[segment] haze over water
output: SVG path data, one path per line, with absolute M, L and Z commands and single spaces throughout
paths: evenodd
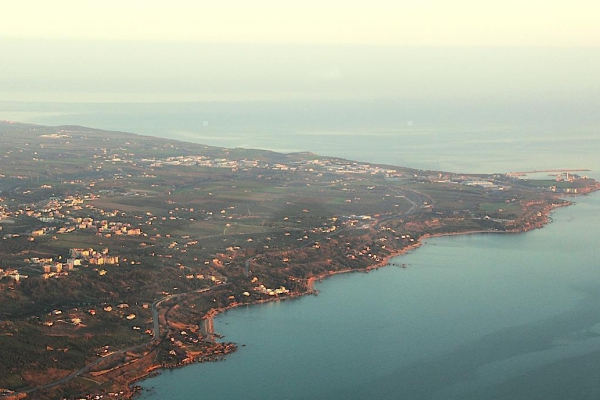
M 469 0 L 387 1 L 278 1 L 104 0 L 100 2 L 23 0 L 4 3 L 0 19 L 0 119 L 51 125 L 83 125 L 227 147 L 260 148 L 286 152 L 307 151 L 362 161 L 457 172 L 484 173 L 554 169 L 591 168 L 590 176 L 600 179 L 600 2 L 588 0 L 565 2 L 530 0 L 491 2 Z M 145 399 L 503 399 L 599 399 L 597 372 L 600 368 L 600 195 L 576 198 L 577 205 L 554 212 L 555 222 L 542 230 L 516 235 L 480 235 L 434 239 L 396 262 L 410 264 L 407 269 L 388 267 L 372 273 L 337 276 L 318 285 L 320 296 L 233 310 L 217 318 L 216 329 L 228 340 L 246 345 L 224 362 L 189 366 L 143 382 L 144 387 L 156 389 Z
M 593 398 L 600 391 L 594 373 L 600 366 L 600 256 L 600 204 L 598 195 L 574 198 L 577 205 L 554 212 L 555 222 L 541 230 L 517 235 L 478 235 L 432 239 L 411 254 L 400 257 L 396 262 L 409 264 L 408 268 L 387 267 L 371 273 L 336 276 L 318 285 L 320 296 L 233 310 L 216 319 L 216 328 L 226 339 L 244 345 L 224 362 L 195 365 L 171 371 L 141 383 L 152 390 L 143 396 L 148 399 L 238 398 L 257 399 L 293 398 L 298 399 L 465 399 L 536 399 Z M 497 123 L 493 121 L 441 122 L 432 118 L 426 123 L 379 113 L 379 123 L 359 125 L 360 118 L 344 113 L 349 104 L 320 104 L 330 112 L 321 115 L 308 106 L 298 116 L 287 117 L 283 110 L 298 109 L 298 104 L 276 105 L 267 119 L 268 104 L 240 104 L 232 111 L 223 106 L 200 104 L 131 106 L 126 112 L 116 112 L 124 105 L 106 105 L 95 112 L 91 106 L 71 105 L 78 112 L 44 116 L 33 106 L 30 122 L 98 126 L 231 147 L 239 146 L 294 151 L 311 150 L 320 154 L 425 168 L 477 172 L 490 172 L 554 168 L 590 168 L 592 176 L 599 177 L 600 138 L 593 123 L 582 125 L 523 121 Z M 368 104 L 354 104 L 355 109 L 368 109 Z M 249 125 L 253 117 L 263 122 Z
M 173 103 L 36 103 L 0 102 L 0 118 L 50 125 L 74 124 L 110 130 L 117 130 L 225 147 L 258 148 L 284 152 L 305 151 L 363 161 L 458 172 L 487 173 L 560 168 L 584 168 L 600 171 L 600 117 L 593 102 L 586 104 L 563 102 L 552 104 L 533 102 L 524 109 L 521 104 L 471 101 L 440 101 L 422 102 L 394 100 L 363 100 L 350 101 L 208 102 Z
M 371 273 L 336 276 L 318 285 L 320 296 L 236 309 L 216 318 L 216 331 L 242 346 L 224 362 L 195 365 L 168 371 L 141 384 L 150 390 L 143 399 L 316 399 L 557 399 L 596 399 L 600 389 L 594 372 L 600 369 L 600 232 L 600 196 L 574 197 L 575 206 L 557 210 L 553 215 L 555 222 L 540 230 L 518 235 L 476 235 L 430 239 L 424 246 L 394 262 L 408 264 L 408 268 L 387 267 Z M 591 120 L 566 123 L 557 117 L 542 121 L 524 117 L 514 120 L 476 117 L 463 121 L 412 112 L 413 119 L 394 113 L 399 104 L 393 102 L 317 103 L 240 103 L 236 106 L 200 103 L 128 105 L 119 104 L 54 106 L 36 105 L 9 105 L 10 112 L 29 122 L 55 125 L 76 124 L 141 133 L 220 146 L 263 148 L 290 151 L 308 151 L 370 162 L 381 162 L 428 169 L 485 173 L 560 168 L 588 168 L 592 177 L 600 178 L 600 127 Z

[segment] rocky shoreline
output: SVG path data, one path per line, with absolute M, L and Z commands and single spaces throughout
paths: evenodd
M 103 398 L 98 396 L 114 397 L 115 395 L 123 399 L 130 399 L 140 396 L 144 389 L 136 383 L 159 374 L 161 370 L 179 368 L 195 363 L 224 361 L 227 355 L 237 350 L 236 343 L 219 342 L 220 335 L 210 332 L 213 345 L 209 353 L 186 352 L 186 356 L 181 362 L 168 364 L 153 362 L 148 363 L 153 350 L 147 351 L 138 358 L 115 367 L 115 377 L 112 390 L 103 394 L 96 393 L 77 397 L 82 399 Z M 348 268 L 326 272 L 306 279 L 306 291 L 294 291 L 285 296 L 262 299 L 248 303 L 233 303 L 223 307 L 216 307 L 211 309 L 202 316 L 203 320 L 210 321 L 210 327 L 215 317 L 224 312 L 240 306 L 250 306 L 258 304 L 295 298 L 311 294 L 316 295 L 315 283 L 331 276 L 353 272 L 368 272 L 374 269 L 390 265 L 391 259 L 402 255 L 423 245 L 425 240 L 434 237 L 451 236 L 486 233 L 520 233 L 542 227 L 551 221 L 550 215 L 555 208 L 571 205 L 571 201 L 560 204 L 547 205 L 533 223 L 525 225 L 520 229 L 503 231 L 487 230 L 468 230 L 460 232 L 448 232 L 433 234 L 423 234 L 413 243 L 401 249 L 394 251 L 383 259 L 364 268 Z M 5 393 L 3 397 L 9 399 L 16 399 L 27 398 L 25 393 Z M 101 371 L 102 375 L 107 371 Z
M 381 261 L 362 269 L 346 269 L 333 271 L 307 278 L 307 292 L 294 292 L 285 297 L 280 297 L 269 299 L 265 299 L 251 303 L 240 303 L 232 304 L 226 307 L 213 308 L 207 312 L 203 318 L 212 320 L 220 314 L 237 307 L 244 306 L 250 306 L 300 297 L 308 295 L 315 295 L 319 293 L 314 287 L 316 283 L 328 278 L 336 275 L 356 272 L 367 273 L 372 270 L 391 265 L 390 262 L 393 258 L 400 256 L 420 247 L 424 244 L 424 240 L 437 237 L 470 235 L 471 234 L 517 234 L 540 228 L 551 222 L 550 216 L 553 210 L 560 207 L 564 207 L 572 205 L 572 201 L 561 204 L 555 204 L 545 207 L 543 211 L 541 220 L 522 229 L 505 231 L 483 230 L 471 230 L 460 232 L 429 234 L 422 235 L 414 244 L 394 252 Z M 148 374 L 132 380 L 128 383 L 128 389 L 134 389 L 129 398 L 133 398 L 141 393 L 138 386 L 133 385 L 137 382 L 159 373 L 158 370 L 165 368 L 157 364 Z M 229 352 L 218 359 L 196 360 L 176 365 L 165 367 L 168 369 L 183 367 L 195 362 L 222 361 L 226 359 L 225 357 Z M 598 186 L 595 190 L 586 191 L 586 194 L 600 189 Z M 230 351 L 233 352 L 237 350 L 237 345 Z

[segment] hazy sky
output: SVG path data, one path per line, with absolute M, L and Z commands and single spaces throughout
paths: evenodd
M 548 1 L 534 0 L 403 0 L 340 1 L 240 0 L 199 1 L 189 0 L 17 0 L 3 2 L 0 14 L 0 101 L 166 101 L 340 98 L 500 98 L 505 99 L 566 96 L 577 97 L 596 96 L 600 82 L 600 3 L 596 0 Z
M 20 0 L 3 2 L 0 17 L 0 36 L 38 38 L 167 40 L 298 43 L 352 43 L 406 45 L 496 45 L 593 46 L 600 45 L 600 3 L 595 0 L 576 0 L 564 1 L 520 0 L 487 1 L 483 0 L 334 0 L 330 1 L 314 0 L 293 1 L 289 0 L 221 0 L 217 1 L 193 0 Z

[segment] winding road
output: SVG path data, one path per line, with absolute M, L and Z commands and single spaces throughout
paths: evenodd
M 65 383 L 81 375 L 93 367 L 110 357 L 123 354 L 130 351 L 134 351 L 148 346 L 160 339 L 159 306 L 163 303 L 172 299 L 191 294 L 196 294 L 205 293 L 228 284 L 222 284 L 222 285 L 201 289 L 191 292 L 171 294 L 156 300 L 152 303 L 151 308 L 153 323 L 153 337 L 149 342 L 116 351 L 100 357 L 63 378 L 50 383 L 34 387 L 13 392 L 9 395 L 20 394 L 28 394 L 39 390 L 48 389 Z M 378 225 L 388 219 L 397 218 L 402 215 L 407 216 L 415 213 L 422 208 L 423 200 L 426 198 L 431 199 L 427 196 L 411 189 L 393 189 L 396 193 L 404 198 L 411 203 L 411 208 L 407 211 L 397 215 L 384 217 L 378 221 Z M 251 261 L 256 257 L 249 257 L 245 262 L 246 273 L 248 274 Z M 341 233 L 344 229 L 328 235 L 325 237 L 331 237 Z M 307 247 L 311 243 L 306 243 L 297 248 Z M 412 193 L 412 200 L 407 192 Z M 4 394 L 0 394 L 0 397 L 4 397 Z
M 153 323 L 153 337 L 149 342 L 133 346 L 128 348 L 115 351 L 100 357 L 65 377 L 47 384 L 34 387 L 0 395 L 1 398 L 8 395 L 23 394 L 29 394 L 39 390 L 48 389 L 65 383 L 79 376 L 100 363 L 110 357 L 117 355 L 121 355 L 127 352 L 141 349 L 150 345 L 154 342 L 159 340 L 160 336 L 160 328 L 158 312 L 158 308 L 163 302 L 186 295 L 193 294 L 198 294 L 208 292 L 216 288 L 221 288 L 223 285 L 222 285 L 201 289 L 191 292 L 172 294 L 166 296 L 153 302 L 151 307 Z

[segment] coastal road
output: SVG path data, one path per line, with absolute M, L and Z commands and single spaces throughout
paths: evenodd
M 191 292 L 171 294 L 156 300 L 152 303 L 151 308 L 153 323 L 153 336 L 150 342 L 130 347 L 126 349 L 119 350 L 104 356 L 102 356 L 67 376 L 59 380 L 43 385 L 14 392 L 15 394 L 22 393 L 28 394 L 39 390 L 48 389 L 65 383 L 79 376 L 109 357 L 123 354 L 130 351 L 134 351 L 143 348 L 160 339 L 160 327 L 158 311 L 161 304 L 172 299 L 191 294 L 199 294 L 208 292 L 214 289 L 219 288 L 227 284 L 201 289 Z M 410 189 L 393 189 L 398 195 L 402 196 L 411 203 L 411 208 L 406 212 L 393 216 L 383 218 L 388 219 L 411 215 L 416 213 L 423 208 L 423 203 L 426 199 L 432 201 L 429 197 L 423 194 Z M 250 264 L 254 257 L 245 260 L 245 266 L 247 273 L 249 272 Z M 345 228 L 325 236 L 332 237 L 344 232 Z M 313 243 L 309 242 L 298 247 L 298 249 L 306 247 Z M 379 225 L 383 220 L 378 221 Z
M 389 188 L 399 196 L 407 200 L 412 205 L 407 211 L 392 215 L 386 215 L 379 218 L 373 226 L 375 228 L 379 227 L 387 221 L 410 216 L 416 214 L 425 207 L 425 201 L 428 204 L 433 206 L 436 202 L 431 197 L 412 189 L 400 188 Z
M 218 287 L 222 287 L 223 285 L 222 285 L 201 289 L 191 292 L 181 293 L 168 295 L 164 297 L 153 302 L 151 307 L 153 320 L 153 340 L 158 340 L 160 336 L 160 327 L 158 315 L 158 308 L 160 304 L 166 301 L 183 296 L 191 294 L 199 294 L 208 292 Z
M 141 349 L 148 346 L 153 342 L 159 340 L 160 336 L 160 327 L 158 315 L 158 308 L 162 303 L 171 299 L 191 294 L 196 294 L 205 293 L 217 288 L 220 288 L 225 285 L 222 285 L 201 289 L 191 292 L 181 293 L 168 295 L 153 302 L 151 307 L 153 322 L 153 336 L 150 342 L 141 344 L 117 351 L 111 353 L 100 357 L 65 377 L 47 384 L 31 388 L 21 390 L 10 393 L 11 394 L 29 394 L 39 390 L 48 389 L 65 383 L 79 376 L 100 363 L 110 357 L 117 355 L 121 355 L 127 352 Z
M 419 210 L 423 208 L 426 199 L 430 205 L 434 205 L 435 201 L 431 197 L 424 194 L 413 189 L 389 188 L 393 191 L 404 198 L 411 203 L 411 208 L 403 214 L 406 215 L 410 215 L 415 213 Z

